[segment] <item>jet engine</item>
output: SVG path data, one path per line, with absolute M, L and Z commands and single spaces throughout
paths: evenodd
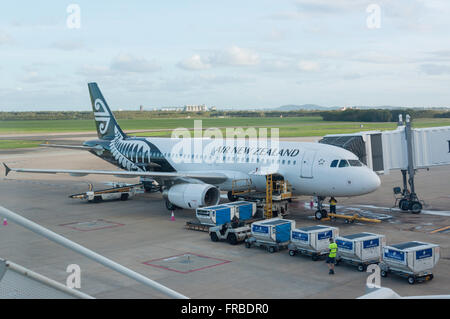
M 210 206 L 218 204 L 220 197 L 220 192 L 218 188 L 212 185 L 208 184 L 182 183 L 184 184 L 178 184 L 171 187 L 163 192 L 163 196 L 166 200 L 166 205 L 169 210 L 173 209 L 172 205 L 182 208 L 189 209 L 195 209 L 199 207 L 206 206 Z

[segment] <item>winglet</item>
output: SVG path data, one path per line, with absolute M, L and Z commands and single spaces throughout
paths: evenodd
M 5 175 L 6 177 L 11 170 L 4 162 L 3 164 L 5 167 Z

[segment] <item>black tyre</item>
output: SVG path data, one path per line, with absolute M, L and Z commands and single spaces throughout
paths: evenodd
M 245 246 L 246 248 L 250 248 L 251 246 L 252 245 L 248 242 L 245 242 Z
M 93 201 L 94 203 L 98 203 L 102 201 L 102 197 L 100 196 L 95 196 Z
M 232 192 L 233 191 L 228 191 L 227 196 L 229 200 L 229 201 L 233 202 L 237 200 L 238 199 L 237 196 L 233 195 Z
M 274 253 L 275 251 L 275 247 L 271 246 L 269 246 L 268 249 L 269 253 Z
M 410 208 L 411 212 L 414 214 L 419 214 L 421 212 L 422 208 L 423 208 L 421 203 L 417 201 L 415 201 L 411 203 Z
M 316 261 L 320 258 L 316 255 L 312 255 L 312 257 L 311 257 L 313 261 Z
M 366 267 L 364 264 L 359 264 L 357 267 L 358 271 L 362 272 L 365 271 Z
M 175 210 L 176 208 L 177 207 L 168 200 L 166 200 L 165 204 L 167 209 L 171 211 L 171 210 Z
M 294 250 L 289 250 L 289 255 L 291 256 L 295 256 L 296 255 L 296 251 Z
M 236 235 L 234 233 L 230 233 L 229 235 L 228 233 L 227 239 L 228 243 L 232 245 L 236 245 L 238 242 Z
M 129 194 L 127 193 L 123 193 L 125 194 L 121 194 L 120 200 L 123 201 L 124 201 L 128 200 L 129 196 Z
M 405 199 L 401 199 L 399 202 L 399 208 L 404 211 L 410 210 L 409 209 L 409 200 Z
M 315 219 L 317 220 L 321 220 L 323 216 L 322 212 L 319 210 L 318 209 L 315 213 Z
M 407 278 L 409 284 L 413 285 L 416 281 L 415 277 L 413 276 L 409 276 L 408 279 Z
M 218 242 L 219 240 L 218 236 L 217 235 L 215 232 L 211 232 L 210 235 L 211 240 L 214 242 Z
M 383 277 L 387 277 L 387 271 L 383 270 L 381 270 L 380 275 Z

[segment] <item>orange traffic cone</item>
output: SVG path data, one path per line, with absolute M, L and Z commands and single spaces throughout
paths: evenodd
M 175 221 L 174 213 L 172 210 L 171 215 L 170 221 L 171 219 L 171 221 Z
M 7 226 L 8 224 L 7 220 L 5 217 L 3 220 L 3 226 Z

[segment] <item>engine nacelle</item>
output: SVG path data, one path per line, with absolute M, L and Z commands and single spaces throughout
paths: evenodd
M 181 184 L 178 184 L 171 187 L 163 193 L 163 197 L 167 199 L 171 203 L 179 207 L 187 209 L 195 209 L 199 207 L 206 206 L 210 206 L 218 204 L 220 199 L 220 192 L 218 188 L 214 186 L 209 184 L 204 184 L 185 183 Z

